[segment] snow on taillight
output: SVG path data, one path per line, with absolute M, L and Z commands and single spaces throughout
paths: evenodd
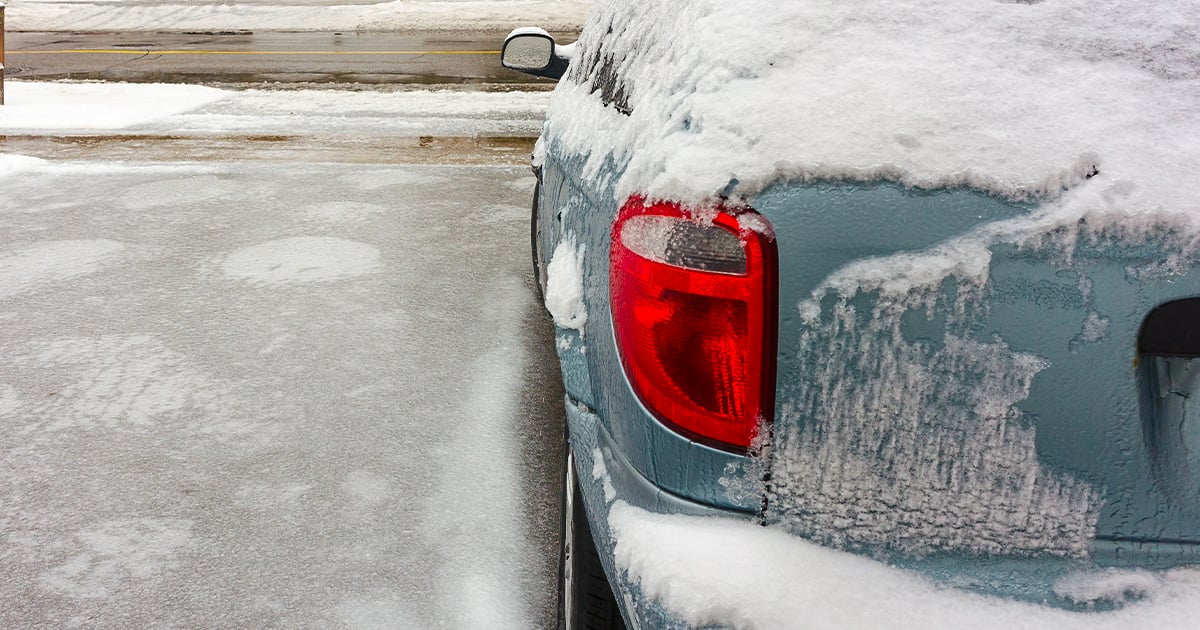
M 720 207 L 692 212 L 672 202 L 649 203 L 635 195 L 624 204 L 613 227 L 610 278 L 614 330 L 624 370 L 642 403 L 668 426 L 690 438 L 726 450 L 745 452 L 762 422 L 770 422 L 774 404 L 777 303 L 777 253 L 769 222 L 749 208 Z

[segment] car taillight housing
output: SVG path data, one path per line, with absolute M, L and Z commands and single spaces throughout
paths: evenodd
M 751 209 L 727 206 L 690 210 L 672 202 L 649 202 L 637 195 L 623 205 L 613 226 L 610 260 L 611 307 L 616 340 L 624 370 L 640 401 L 665 425 L 694 440 L 729 451 L 746 452 L 762 424 L 770 422 L 774 407 L 777 309 L 777 257 L 774 236 L 769 223 Z

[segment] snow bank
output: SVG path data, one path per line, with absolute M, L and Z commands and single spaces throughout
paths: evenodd
M 976 0 L 904 0 L 864 4 L 823 0 L 783 3 L 761 0 L 732 3 L 710 0 L 645 3 L 597 0 L 580 43 L 580 59 L 557 89 L 548 112 L 548 135 L 565 151 L 591 152 L 586 174 L 597 174 L 610 153 L 627 166 L 616 190 L 621 197 L 635 192 L 687 201 L 712 197 L 736 179 L 735 195 L 751 196 L 780 179 L 892 180 L 916 187 L 970 186 L 1014 199 L 1055 199 L 1076 187 L 1055 206 L 1064 224 L 1084 215 L 1200 214 L 1200 182 L 1192 175 L 1200 141 L 1200 4 L 1182 1 L 1154 3 L 1120 0 L 1099 7 L 1085 0 L 1042 2 L 980 2 Z M 604 107 L 598 94 L 606 92 L 632 109 L 628 118 Z
M 219 30 L 349 31 L 506 29 L 533 23 L 552 30 L 576 30 L 582 23 L 590 3 L 586 0 L 238 0 L 231 2 L 215 0 L 11 0 L 8 4 L 8 26 L 10 30 L 42 31 Z
M 45 160 L 35 157 L 12 154 L 8 154 L 0 153 L 0 177 L 6 175 L 36 168 L 41 165 L 45 164 Z
M 272 134 L 285 135 L 324 133 L 338 134 L 419 136 L 532 135 L 539 129 L 550 94 L 543 92 L 468 92 L 453 90 L 382 92 L 364 92 L 345 90 L 225 90 L 203 86 L 164 84 L 78 83 L 12 81 L 6 84 L 6 105 L 0 109 L 0 132 L 27 132 L 101 133 L 115 130 L 180 134 Z M 0 175 L 19 164 L 15 159 L 0 160 Z
M 762 630 L 799 628 L 970 628 L 987 629 L 1044 628 L 1093 630 L 1133 628 L 1191 629 L 1200 615 L 1200 569 L 1177 569 L 1151 579 L 1139 572 L 1113 572 L 1099 576 L 1082 575 L 1068 580 L 1061 590 L 1084 597 L 1130 593 L 1144 598 L 1117 611 L 1076 613 L 1034 604 L 984 596 L 939 586 L 920 576 L 857 555 L 828 549 L 792 536 L 778 529 L 760 527 L 745 521 L 650 513 L 618 501 L 611 507 L 608 522 L 616 541 L 616 565 L 648 595 L 694 627 L 754 628 Z
M 19 131 L 84 128 L 101 130 L 122 129 L 163 119 L 225 98 L 229 93 L 215 88 L 191 85 L 99 83 L 49 83 L 14 81 L 6 83 L 6 104 L 0 108 L 0 131 Z

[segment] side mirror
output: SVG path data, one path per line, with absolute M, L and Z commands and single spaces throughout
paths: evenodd
M 557 80 L 564 75 L 570 60 L 561 53 L 563 47 L 558 47 L 553 37 L 543 29 L 532 27 L 515 29 L 506 37 L 501 53 L 501 63 L 504 67 L 535 76 Z

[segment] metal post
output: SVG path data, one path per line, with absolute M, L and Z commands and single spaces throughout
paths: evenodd
M 0 106 L 4 105 L 4 44 L 5 22 L 4 18 L 5 10 L 5 2 L 0 0 Z

